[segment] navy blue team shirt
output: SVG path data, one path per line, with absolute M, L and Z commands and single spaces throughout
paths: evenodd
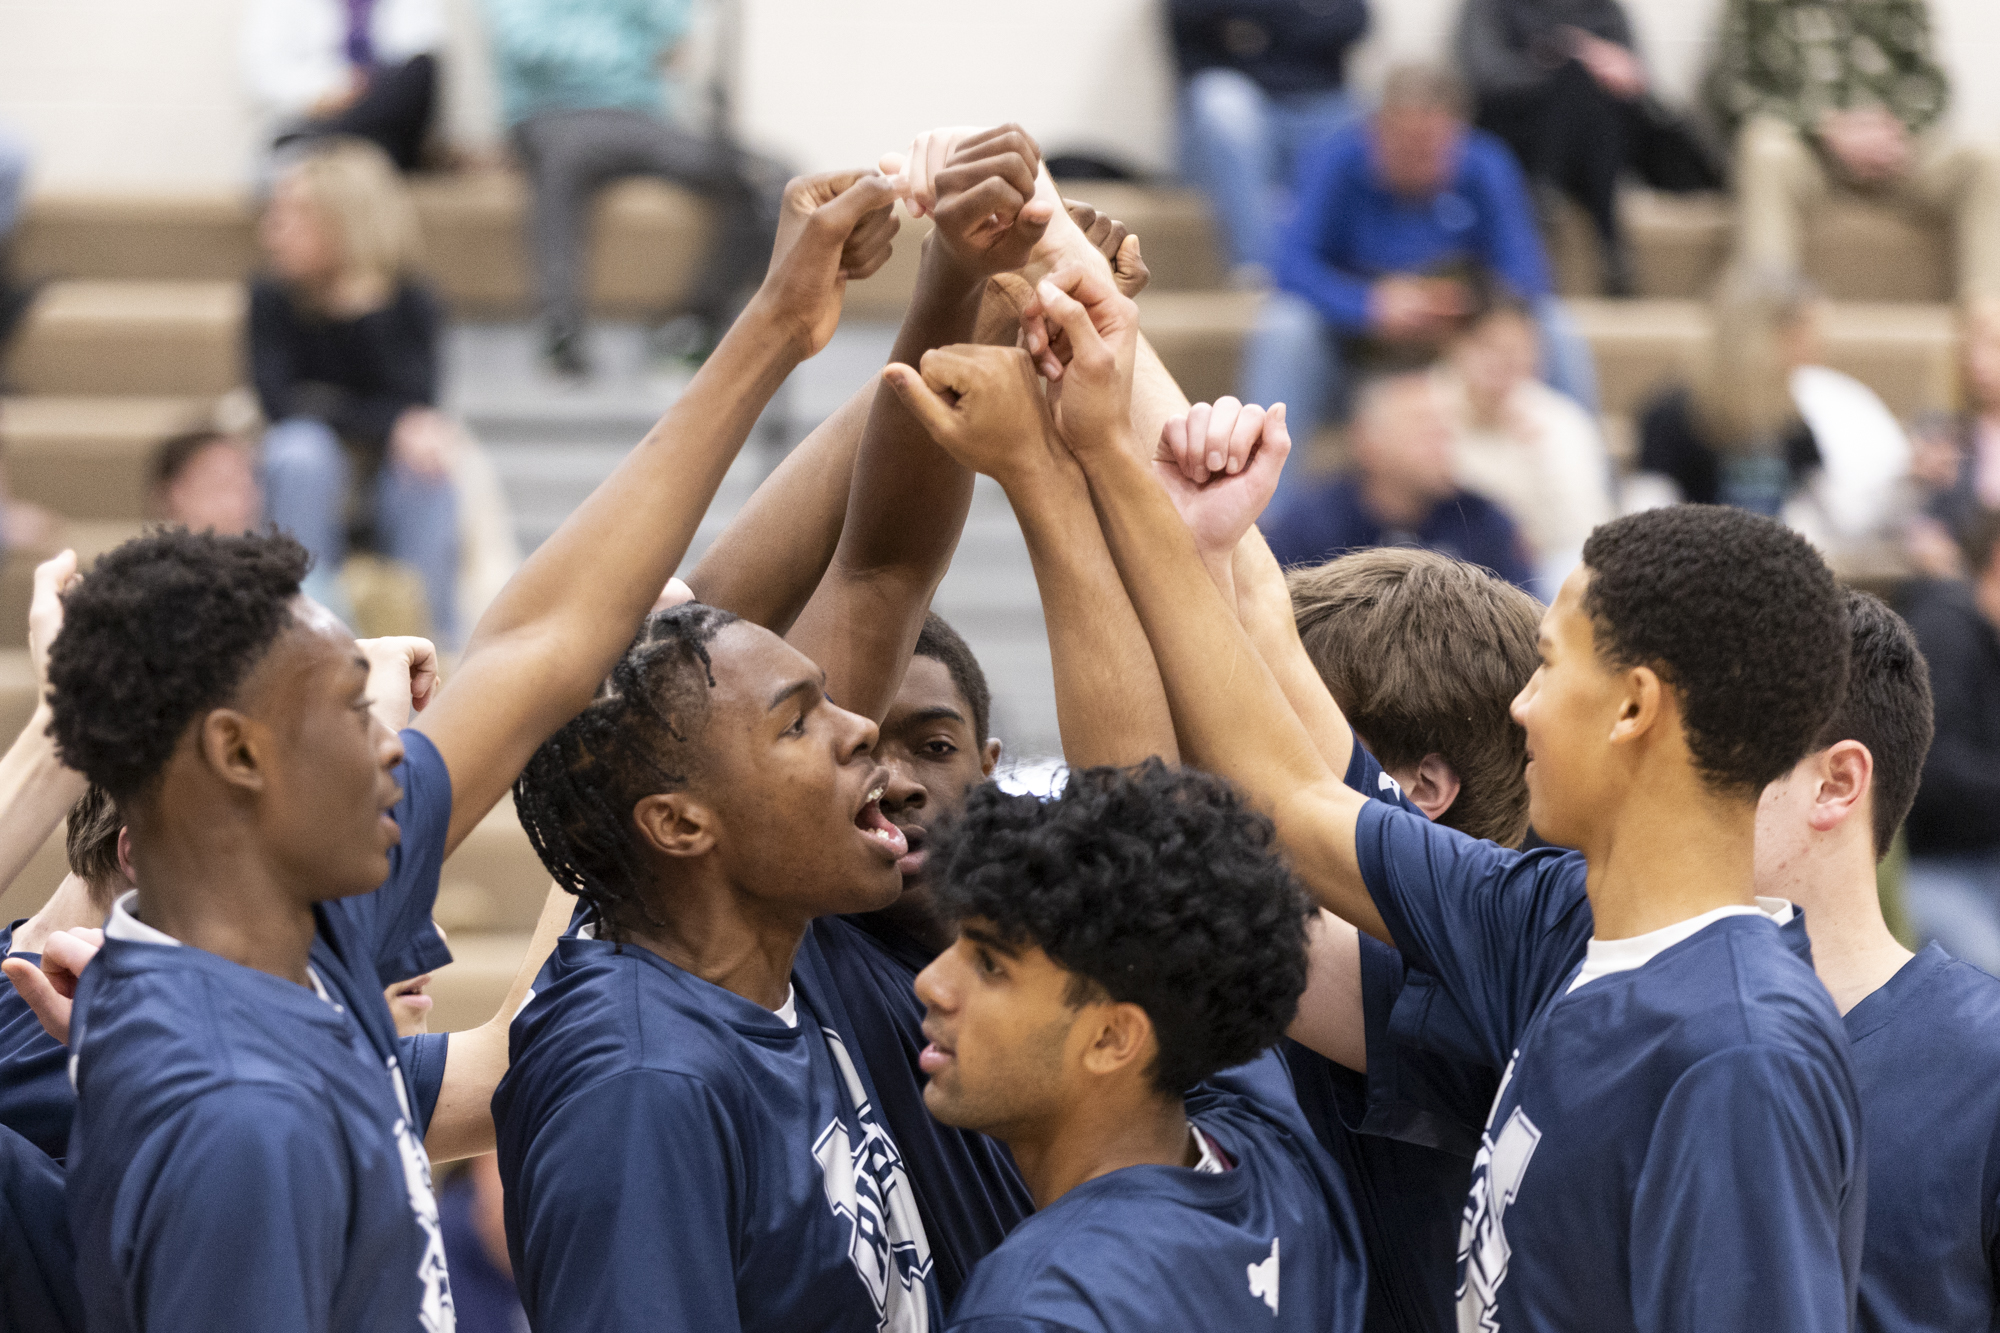
M 1126 1167 L 1083 1183 L 1022 1223 L 977 1269 L 951 1313 L 952 1333 L 1148 1333 L 1161 1329 L 1271 1329 L 1275 1333 L 1354 1333 L 1362 1327 L 1366 1277 L 1355 1219 L 1337 1168 L 1316 1143 L 1299 1111 L 1284 1063 L 1271 1051 L 1196 1087 L 1185 1100 L 1189 1118 L 1226 1156 L 1233 1168 L 1216 1175 L 1164 1164 Z
M 1373 801 L 1360 811 L 1356 843 L 1364 879 L 1404 957 L 1435 980 L 1453 1011 L 1445 1030 L 1467 1059 L 1506 1070 L 1480 1142 L 1459 1250 L 1460 1327 L 1572 1330 L 1826 1329 L 1844 1327 L 1854 1309 L 1865 1203 L 1860 1111 L 1844 1033 L 1826 991 L 1768 918 L 1726 916 L 1635 969 L 1607 975 L 1569 994 L 1590 929 L 1588 904 L 1575 890 L 1577 855 L 1552 849 L 1516 854 Z
M 511 1064 L 493 1099 L 509 1248 L 522 1300 L 538 1333 L 615 1329 L 767 1330 L 771 1333 L 912 1333 L 941 1324 L 930 1250 L 896 1143 L 884 1127 L 868 1072 L 853 1059 L 854 1027 L 826 969 L 816 933 L 806 934 L 791 976 L 796 1025 L 645 950 L 572 935 L 562 939 L 511 1029 Z
M 68 1049 L 49 1036 L 31 1009 L 11 984 L 0 985 L 0 1127 L 14 1132 L 59 1164 L 66 1158 L 75 1095 L 68 1078 Z M 14 956 L 39 965 L 39 954 L 11 952 L 13 934 L 23 921 L 16 920 L 0 931 L 0 956 Z
M 309 964 L 327 996 L 197 949 L 111 935 L 79 983 L 72 1033 L 79 1100 L 69 1146 L 67 1191 L 87 1319 L 95 1333 L 145 1329 L 305 1330 L 309 1333 L 432 1333 L 453 1327 L 450 1291 L 418 1115 L 382 986 L 448 963 L 450 955 L 430 922 L 451 811 L 451 779 L 429 739 L 405 730 L 406 758 L 396 775 L 405 795 L 392 813 L 403 832 L 384 886 L 367 895 L 319 904 Z

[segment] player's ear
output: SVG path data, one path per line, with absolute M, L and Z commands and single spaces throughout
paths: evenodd
M 1154 1029 L 1150 1018 L 1142 1007 L 1134 1003 L 1105 1001 L 1091 1007 L 1096 1011 L 1092 1016 L 1093 1038 L 1082 1056 L 1086 1072 L 1101 1076 L 1110 1076 L 1132 1068 L 1143 1068 L 1150 1064 L 1156 1045 Z
M 1827 831 L 1835 827 L 1864 805 L 1872 784 L 1872 755 L 1860 741 L 1848 739 L 1836 743 L 1818 756 L 1817 788 L 1809 818 L 1810 825 L 1817 831 Z
M 1406 796 L 1432 821 L 1438 820 L 1452 805 L 1461 789 L 1461 781 L 1453 766 L 1440 753 L 1427 755 L 1420 761 L 1409 782 L 1404 783 Z
M 1638 666 L 1619 673 L 1617 709 L 1609 738 L 1614 744 L 1639 738 L 1655 731 L 1668 711 L 1674 711 L 1674 700 L 1656 671 L 1648 666 Z
M 217 708 L 208 712 L 198 723 L 197 744 L 202 760 L 224 783 L 247 790 L 262 791 L 265 785 L 262 745 L 262 728 L 247 714 L 231 708 Z
M 719 818 L 715 812 L 687 791 L 649 794 L 633 807 L 633 820 L 642 840 L 658 854 L 675 857 L 699 856 L 711 850 L 716 843 Z
M 1002 752 L 1002 742 L 997 738 L 988 738 L 981 747 L 981 761 L 982 777 L 990 779 L 995 771 Z

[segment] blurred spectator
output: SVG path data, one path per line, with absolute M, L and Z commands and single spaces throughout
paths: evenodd
M 1477 124 L 1509 143 L 1534 183 L 1564 192 L 1587 211 L 1598 238 L 1605 291 L 1613 296 L 1633 295 L 1632 261 L 1616 207 L 1618 178 L 1628 167 L 1659 188 L 1678 190 L 1715 189 L 1721 177 L 1694 134 L 1649 95 L 1649 76 L 1636 51 L 1631 23 L 1619 0 L 1465 0 L 1457 36 L 1457 54 L 1477 100 Z
M 1596 525 L 1612 517 L 1611 469 L 1597 424 L 1570 399 L 1535 380 L 1537 337 L 1530 308 L 1516 297 L 1496 298 L 1455 342 L 1436 373 L 1438 391 L 1452 430 L 1456 480 L 1466 489 L 1493 499 L 1520 529 L 1535 570 L 1530 590 L 1547 602 L 1579 559 L 1585 539 Z
M 1986 511 L 2000 509 L 2000 302 L 1984 302 L 1967 311 L 1962 323 L 1960 346 L 1960 412 L 1927 422 L 1918 451 L 1920 476 L 1932 492 L 1924 511 L 1939 528 L 1936 545 L 1943 557 L 1942 568 L 1932 565 L 1931 572 L 1939 574 L 1957 572 L 1956 553 Z
M 2000 976 L 2000 514 L 1988 512 L 1974 526 L 1965 552 L 1972 579 L 1914 584 L 1905 612 L 1930 668 L 1937 732 L 1907 824 L 1909 859 L 1906 893 L 1910 915 L 1920 932 L 1938 941 L 1948 952 Z
M 1851 377 L 1818 364 L 1823 304 L 1810 286 L 1789 272 L 1737 273 L 1725 279 L 1712 306 L 1710 340 L 1699 372 L 1690 384 L 1668 388 L 1642 411 L 1638 471 L 1627 483 L 1624 507 L 1629 510 L 1678 501 L 1731 504 L 1780 518 L 1803 531 L 1839 562 L 1842 551 L 1880 537 L 1897 521 L 1911 462 L 1910 446 L 1898 422 L 1874 392 Z
M 330 135 L 358 136 L 376 143 L 405 172 L 418 167 L 436 102 L 437 57 L 446 33 L 440 0 L 251 0 L 242 34 L 239 55 L 245 85 L 268 120 L 271 143 L 278 145 Z
M 591 200 L 598 190 L 620 176 L 657 176 L 705 195 L 712 209 L 711 252 L 693 268 L 698 277 L 684 304 L 688 313 L 655 334 L 661 352 L 697 359 L 711 349 L 734 312 L 736 302 L 764 273 L 776 231 L 784 172 L 716 138 L 668 122 L 661 62 L 689 28 L 692 0 L 485 0 L 505 117 L 533 189 L 529 237 L 549 363 L 562 376 L 587 375 L 582 294 Z
M 16 280 L 13 257 L 14 234 L 20 220 L 30 159 L 28 144 L 0 125 L 0 350 L 34 301 L 34 288 Z
M 1408 371 L 1371 379 L 1358 390 L 1349 435 L 1348 471 L 1327 480 L 1302 482 L 1274 502 L 1261 527 L 1273 552 L 1284 566 L 1318 563 L 1351 550 L 1382 546 L 1414 546 L 1435 550 L 1490 569 L 1520 586 L 1532 577 L 1529 562 L 1515 524 L 1489 499 L 1459 488 L 1454 478 L 1452 429 L 1429 373 Z
M 1869 3 L 1828 4 L 1823 0 L 1728 0 L 1707 92 L 1715 114 L 1736 139 L 1737 253 L 1751 264 L 1799 267 L 1804 218 L 1837 190 L 1857 192 L 1930 215 L 1955 227 L 1959 292 L 1964 299 L 2000 296 L 2000 157 L 1990 147 L 1948 144 L 1937 127 L 1950 95 L 1947 80 L 1931 51 L 1929 15 L 1924 0 L 1873 0 Z
M 237 436 L 205 429 L 176 436 L 161 443 L 152 460 L 149 479 L 148 517 L 196 530 L 232 534 L 255 530 L 263 524 L 264 499 L 251 446 Z
M 1171 0 L 1171 30 L 1181 78 L 1180 126 L 1183 173 L 1202 189 L 1221 228 L 1236 280 L 1244 286 L 1269 275 L 1273 265 L 1276 224 L 1286 211 L 1288 194 L 1302 152 L 1349 121 L 1356 111 L 1344 86 L 1347 50 L 1366 32 L 1370 20 L 1366 0 Z
M 1308 444 L 1319 424 L 1345 418 L 1350 362 L 1384 356 L 1407 363 L 1439 349 L 1471 308 L 1465 275 L 1480 268 L 1492 272 L 1533 303 L 1542 336 L 1543 363 L 1551 383 L 1588 407 L 1595 401 L 1590 353 L 1551 296 L 1546 260 L 1522 176 L 1504 144 L 1465 124 L 1463 87 L 1445 70 L 1406 65 L 1390 72 L 1378 113 L 1339 132 L 1308 153 L 1299 176 L 1296 217 L 1279 241 L 1277 279 L 1282 289 L 1266 303 L 1244 353 L 1245 400 L 1287 404 L 1293 438 Z
M 342 605 L 334 579 L 346 558 L 351 533 L 419 573 L 439 646 L 458 646 L 455 585 L 459 552 L 457 498 L 449 476 L 461 444 L 456 426 L 437 409 L 440 313 L 432 294 L 409 276 L 418 243 L 413 209 L 386 156 L 371 144 L 347 139 L 315 151 L 280 177 L 259 231 L 271 274 L 252 282 L 248 346 L 254 386 L 269 426 L 262 445 L 268 517 L 298 537 L 316 557 L 308 590 L 330 605 Z
M 444 1179 L 439 1190 L 439 1220 L 451 1282 L 457 1333 L 527 1333 L 529 1326 L 514 1283 L 505 1234 L 502 1184 L 493 1153 L 470 1159 Z

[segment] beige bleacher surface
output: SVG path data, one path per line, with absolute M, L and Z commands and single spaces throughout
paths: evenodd
M 86 561 L 140 529 L 146 462 L 157 440 L 210 418 L 217 397 L 242 383 L 243 282 L 255 265 L 255 215 L 246 197 L 213 193 L 162 196 L 42 195 L 31 201 L 14 250 L 21 273 L 49 281 L 1 369 L 0 444 L 13 493 L 56 510 Z M 1642 300 L 1596 300 L 1596 250 L 1579 213 L 1559 209 L 1550 241 L 1554 271 L 1597 355 L 1607 429 L 1620 456 L 1630 457 L 1631 415 L 1653 388 L 1685 367 L 1703 341 L 1707 317 L 1700 300 L 1728 254 L 1730 221 L 1725 199 L 1634 193 L 1626 200 Z M 1949 254 L 1943 239 L 1884 209 L 1844 203 L 1820 213 L 1808 228 L 1808 269 L 1836 302 L 1827 331 L 1828 362 L 1870 383 L 1899 414 L 1949 404 L 1954 353 Z M 1140 299 L 1144 326 L 1166 364 L 1197 401 L 1231 392 L 1261 297 L 1229 288 L 1205 206 L 1187 189 L 1077 182 L 1063 190 L 1125 221 L 1140 235 L 1153 283 Z M 492 1013 L 519 962 L 549 881 L 505 801 L 446 863 L 437 911 L 458 960 L 437 977 L 434 1028 L 445 1030 L 482 1021 Z M 522 181 L 502 170 L 416 180 L 429 274 L 450 308 L 464 318 L 525 318 L 530 309 Z M 656 182 L 631 180 L 604 191 L 595 213 L 589 287 L 592 307 L 603 316 L 642 317 L 665 308 L 686 288 L 706 242 L 707 213 L 693 196 Z M 23 631 L 34 561 L 17 555 L 0 564 L 0 628 L 18 647 L 0 653 L 0 735 L 13 735 L 33 711 L 33 683 Z M 909 299 L 928 223 L 906 221 L 893 260 L 870 280 L 849 285 L 851 316 L 894 320 Z M 30 912 L 61 878 L 60 839 L 55 839 L 0 903 L 5 920 Z

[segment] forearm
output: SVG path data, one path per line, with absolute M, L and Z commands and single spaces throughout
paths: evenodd
M 443 1083 L 425 1138 L 426 1149 L 435 1164 L 493 1151 L 495 1134 L 490 1107 L 493 1094 L 509 1065 L 509 1033 L 512 1020 L 524 1003 L 536 977 L 566 928 L 576 900 L 553 884 L 520 966 L 497 1013 L 480 1027 L 449 1034 Z
M 1277 683 L 1295 717 L 1310 736 L 1328 771 L 1344 776 L 1352 759 L 1353 731 L 1303 647 L 1283 573 L 1258 530 L 1252 526 L 1240 543 L 1234 559 L 1238 618 L 1258 654 Z
M 782 635 L 790 631 L 828 567 L 843 531 L 849 487 L 863 433 L 879 383 L 873 377 L 787 456 L 702 557 L 686 580 L 701 601 L 723 608 Z
M 88 787 L 85 777 L 59 762 L 53 741 L 46 733 L 51 718 L 46 702 L 39 704 L 26 727 L 0 760 L 0 892 L 12 883 L 50 836 L 61 827 L 64 817 Z
M 1135 764 L 1152 755 L 1178 763 L 1172 718 L 1150 646 L 1103 539 L 1081 470 L 1067 456 L 1055 458 L 1035 475 L 1011 479 L 1008 491 L 1031 557 L 1045 617 L 1054 674 L 1058 722 L 1065 759 L 1072 768 Z

